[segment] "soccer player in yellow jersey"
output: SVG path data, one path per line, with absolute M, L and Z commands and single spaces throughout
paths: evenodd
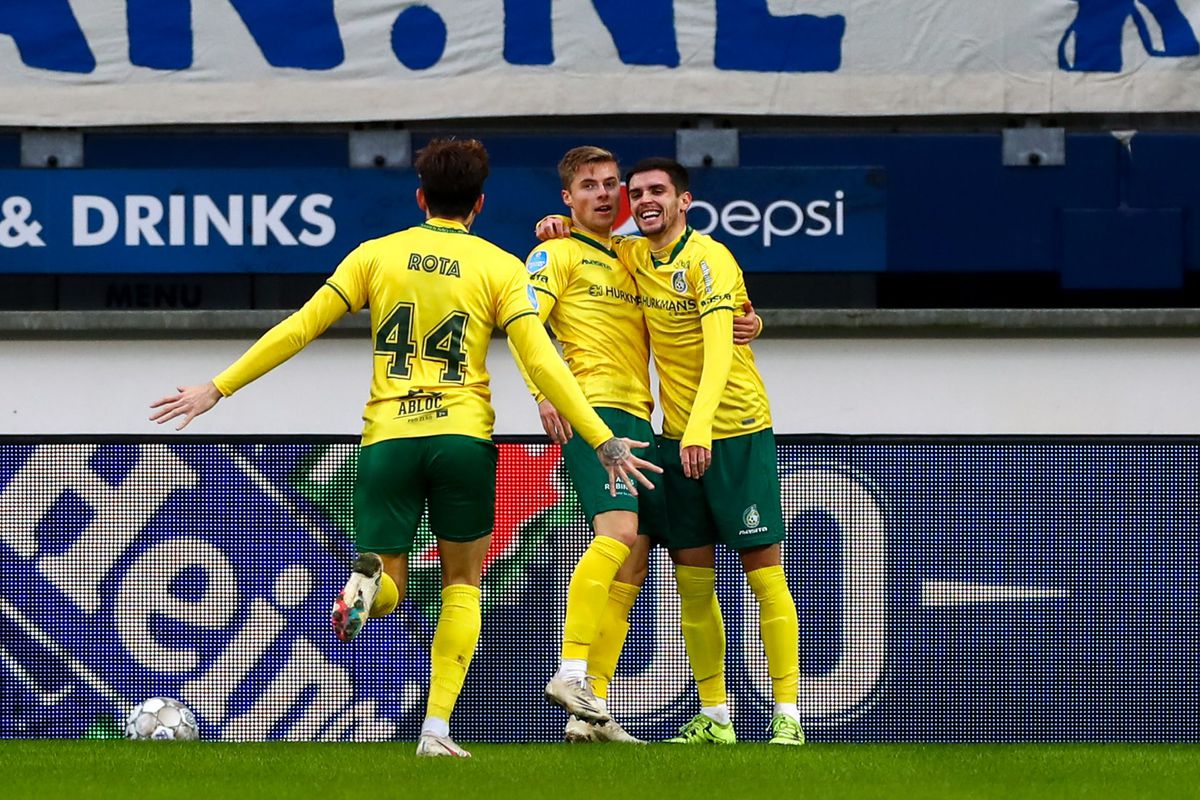
M 741 269 L 726 247 L 687 225 L 686 212 L 691 202 L 687 170 L 673 159 L 657 158 L 641 160 L 625 175 L 631 210 L 643 238 L 626 238 L 616 244 L 622 259 L 633 271 L 641 294 L 659 379 L 664 432 L 658 441 L 670 518 L 670 547 L 680 594 L 685 643 L 699 687 L 702 709 L 673 742 L 733 742 L 724 681 L 724 637 L 714 587 L 714 546 L 718 541 L 737 551 L 760 610 L 760 630 L 772 682 L 775 705 L 770 731 L 772 744 L 797 745 L 805 742 L 797 707 L 799 666 L 797 613 L 781 564 L 781 544 L 786 532 L 782 515 L 776 450 L 767 395 L 750 347 L 731 345 L 734 312 L 747 298 Z
M 356 541 L 360 554 L 331 614 L 336 635 L 346 642 L 354 638 L 368 618 L 388 615 L 402 599 L 407 581 L 407 559 L 422 511 L 428 505 L 431 528 L 437 538 L 443 573 L 442 607 L 432 645 L 430 691 L 417 754 L 424 756 L 470 756 L 449 737 L 449 719 L 480 636 L 480 576 L 493 525 L 497 451 L 491 439 L 494 422 L 485 357 L 494 327 L 503 328 L 521 355 L 535 384 L 561 409 L 595 450 L 612 484 L 653 486 L 639 470 L 662 471 L 632 454 L 630 448 L 649 444 L 616 437 L 595 413 L 556 352 L 537 317 L 521 261 L 467 231 L 483 205 L 482 187 L 489 171 L 487 154 L 480 142 L 438 140 L 423 148 L 415 163 L 421 181 L 415 200 L 426 215 L 426 223 L 362 244 L 347 256 L 323 287 L 300 310 L 268 332 L 237 361 L 207 384 L 184 387 L 154 403 L 152 419 L 160 423 L 182 416 L 181 428 L 221 400 L 290 358 L 346 313 L 369 306 L 375 359 L 370 396 L 366 406 L 354 500 Z
M 569 238 L 553 239 L 534 248 L 526 263 L 530 285 L 539 295 L 538 312 L 562 345 L 564 358 L 594 409 L 618 435 L 652 441 L 648 335 L 636 284 L 611 247 L 611 232 L 620 201 L 620 171 L 614 154 L 601 148 L 583 145 L 567 152 L 558 165 L 563 199 L 571 212 Z M 629 629 L 628 616 L 646 575 L 652 539 L 667 540 L 666 510 L 661 491 L 634 495 L 619 482 L 615 496 L 586 443 L 572 437 L 570 425 L 532 385 L 546 433 L 563 448 L 564 460 L 585 514 L 596 535 L 574 569 L 568 592 L 560 666 L 546 687 L 547 698 L 573 713 L 565 728 L 568 741 L 636 741 L 613 720 L 590 724 L 573 715 L 606 711 L 607 689 Z M 752 314 L 738 318 L 743 343 L 759 333 L 758 317 Z M 644 457 L 658 461 L 653 445 Z
M 797 708 L 799 666 L 797 613 L 781 565 L 781 540 L 785 537 L 775 445 L 767 396 L 750 348 L 730 345 L 734 311 L 748 300 L 740 268 L 726 247 L 687 225 L 686 212 L 692 200 L 687 170 L 672 159 L 656 158 L 640 161 L 625 175 L 632 213 L 642 237 L 620 237 L 611 244 L 624 264 L 633 272 L 642 301 L 660 385 L 659 401 L 664 415 L 663 434 L 658 440 L 669 519 L 668 547 L 675 565 L 685 643 L 699 690 L 702 709 L 671 742 L 726 744 L 736 741 L 730 717 L 724 671 L 725 635 L 715 591 L 714 546 L 717 541 L 737 550 L 760 609 L 760 629 L 772 681 L 775 706 L 770 731 L 772 744 L 797 745 L 805 743 Z M 560 219 L 546 218 L 538 226 L 539 237 L 565 235 Z

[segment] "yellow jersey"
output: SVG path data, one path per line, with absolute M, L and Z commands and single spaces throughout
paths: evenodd
M 289 358 L 345 314 L 370 306 L 374 362 L 370 393 L 364 412 L 363 446 L 387 439 L 454 434 L 490 439 L 495 423 L 486 360 L 493 329 L 503 327 L 525 354 L 537 378 L 567 417 L 577 416 L 586 426 L 579 431 L 594 447 L 613 435 L 591 410 L 537 320 L 521 260 L 468 231 L 461 222 L 432 217 L 424 224 L 362 243 L 345 258 L 322 288 L 297 312 L 271 330 L 242 357 L 213 380 L 219 391 L 227 396 Z
M 684 444 L 711 447 L 711 441 L 756 432 L 772 426 L 768 399 L 750 347 L 732 345 L 732 321 L 748 298 L 741 268 L 725 246 L 687 226 L 681 236 L 661 250 L 653 251 L 643 237 L 619 237 L 613 246 L 635 276 L 647 325 L 660 384 L 659 402 L 664 416 L 663 435 Z
M 563 357 L 591 405 L 620 409 L 649 422 L 653 406 L 649 375 L 649 340 L 637 288 L 632 276 L 611 248 L 611 241 L 573 230 L 571 238 L 548 240 L 533 250 L 526 261 L 529 284 L 536 293 L 538 318 L 547 323 L 562 346 Z M 544 399 L 530 381 L 525 378 L 537 400 Z M 524 375 L 524 367 L 514 351 L 517 363 Z

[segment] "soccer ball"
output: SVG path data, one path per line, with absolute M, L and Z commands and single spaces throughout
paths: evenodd
M 127 716 L 124 729 L 126 738 L 136 740 L 194 740 L 199 738 L 199 729 L 197 721 L 191 710 L 177 700 L 169 698 L 155 697 L 150 698 L 135 706 Z

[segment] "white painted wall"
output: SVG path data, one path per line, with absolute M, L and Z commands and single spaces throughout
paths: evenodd
M 767 339 L 754 348 L 770 392 L 777 433 L 988 434 L 1190 434 L 1200 431 L 1200 346 L 1195 339 L 1026 339 L 860 339 Z M 181 383 L 205 381 L 242 352 L 249 341 L 175 339 L 160 341 L 0 341 L 0 434 L 160 433 L 165 431 L 148 422 L 148 404 Z M 306 351 L 192 424 L 187 432 L 214 434 L 358 433 L 372 355 L 366 340 L 333 338 L 313 343 Z M 497 434 L 541 433 L 536 413 L 502 341 L 493 341 L 490 363 L 498 413 Z

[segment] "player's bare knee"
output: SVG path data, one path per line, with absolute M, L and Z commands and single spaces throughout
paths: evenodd
M 639 587 L 643 585 L 648 574 L 648 558 L 651 545 L 650 536 L 637 536 L 629 555 L 616 574 L 615 581 Z
M 748 548 L 738 551 L 745 572 L 750 572 L 759 569 L 781 565 L 781 546 L 777 543 Z
M 614 510 L 597 514 L 593 519 L 593 528 L 596 535 L 605 536 L 619 541 L 632 550 L 638 537 L 638 516 L 634 512 L 619 510 Z
M 403 553 L 397 554 L 381 554 L 383 570 L 393 581 L 398 591 L 398 603 L 406 597 L 408 569 L 408 555 Z
M 681 566 L 704 568 L 715 568 L 715 549 L 713 545 L 700 546 L 700 547 L 676 549 L 670 550 L 670 556 L 674 564 Z

